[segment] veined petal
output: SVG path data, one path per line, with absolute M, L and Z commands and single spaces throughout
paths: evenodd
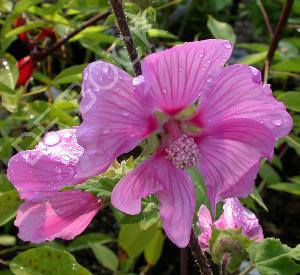
M 292 118 L 286 110 L 284 104 L 278 101 L 272 96 L 270 85 L 261 83 L 261 73 L 256 69 L 246 65 L 233 65 L 222 69 L 212 80 L 211 83 L 207 83 L 200 101 L 197 116 L 193 119 L 205 127 L 206 124 L 217 123 L 224 120 L 236 118 L 245 118 L 252 119 L 266 126 L 273 134 L 277 138 L 286 136 L 290 131 L 292 127 Z
M 90 176 L 97 175 L 106 170 L 113 160 L 122 154 L 131 150 L 135 147 L 157 127 L 157 122 L 151 106 L 146 98 L 142 97 L 142 93 L 133 85 L 133 78 L 125 72 L 119 69 L 115 66 L 101 61 L 97 61 L 88 65 L 83 74 L 83 79 L 82 100 L 80 106 L 83 122 L 77 132 L 78 142 L 84 149 L 84 153 L 80 161 L 78 171 L 81 176 Z
M 200 244 L 201 249 L 206 250 L 210 249 L 209 248 L 209 240 L 211 239 L 212 233 L 212 222 L 211 215 L 209 210 L 205 205 L 201 205 L 198 214 L 198 222 L 197 224 L 201 230 L 201 233 L 198 238 L 199 246 Z
M 208 195 L 210 199 L 213 210 L 218 201 L 231 197 L 247 196 L 251 193 L 257 173 L 259 169 L 259 162 L 261 158 L 271 156 L 274 148 L 275 139 L 270 130 L 261 124 L 249 119 L 233 119 L 226 120 L 221 123 L 208 126 L 204 129 L 202 135 L 196 139 L 201 156 L 199 167 L 208 190 Z
M 117 185 L 112 192 L 112 203 L 114 207 L 128 214 L 138 214 L 141 210 L 141 199 L 151 194 L 156 194 L 160 201 L 160 212 L 163 223 L 163 227 L 170 240 L 180 247 L 185 247 L 189 241 L 195 207 L 195 190 L 190 176 L 182 170 L 175 168 L 170 161 L 165 159 L 164 156 L 156 156 L 146 161 L 130 173 L 125 176 Z
M 102 206 L 101 202 L 97 198 L 90 194 L 79 191 L 66 191 L 64 192 L 50 192 L 46 194 L 44 199 L 24 202 L 19 209 L 15 222 L 15 226 L 19 227 L 19 238 L 25 241 L 29 241 L 33 243 L 40 243 L 44 241 L 50 241 L 56 238 L 60 238 L 70 240 L 82 233 Z
M 142 62 L 142 68 L 146 89 L 152 99 L 154 104 L 159 110 L 171 115 L 178 113 L 197 100 L 200 91 L 207 81 L 210 81 L 211 76 L 220 70 L 227 61 L 230 56 L 232 51 L 232 47 L 229 41 L 216 39 L 210 39 L 197 42 L 193 42 L 185 43 L 164 51 L 148 55 Z
M 259 241 L 263 240 L 263 232 L 258 220 L 254 213 L 249 210 L 242 205 L 238 199 L 235 198 L 225 199 L 225 202 L 223 206 L 224 212 L 216 222 L 214 222 L 214 226 L 219 229 L 242 229 L 242 231 L 249 239 Z
M 59 190 L 65 186 L 80 183 L 84 180 L 76 179 L 75 167 L 84 149 L 77 143 L 75 133 L 77 129 L 67 129 L 55 132 L 48 132 L 43 139 L 34 150 L 31 150 L 20 152 L 11 158 L 8 164 L 8 178 L 18 191 L 22 199 L 28 199 L 36 196 L 40 197 L 46 192 Z

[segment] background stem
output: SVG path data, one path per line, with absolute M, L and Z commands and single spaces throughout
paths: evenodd
M 111 5 L 114 13 L 115 14 L 118 26 L 128 52 L 134 71 L 137 76 L 141 74 L 142 73 L 141 69 L 141 65 L 139 59 L 134 42 L 132 38 L 131 34 L 125 14 L 123 8 L 122 1 L 120 0 L 110 0 Z
M 206 258 L 199 245 L 196 237 L 193 230 L 191 232 L 191 236 L 189 245 L 190 247 L 196 263 L 198 266 L 200 274 L 205 275 L 213 275 L 212 270 L 211 270 Z
M 183 275 L 187 275 L 188 273 L 188 264 L 187 266 L 188 258 L 188 250 L 187 248 L 183 248 L 181 249 L 180 250 L 180 274 Z

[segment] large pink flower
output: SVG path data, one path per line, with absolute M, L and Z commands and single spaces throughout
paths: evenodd
M 258 241 L 262 241 L 264 237 L 262 229 L 257 218 L 254 213 L 247 209 L 240 203 L 238 199 L 234 198 L 229 198 L 231 199 L 226 199 L 223 208 L 224 211 L 218 220 L 213 223 L 212 220 L 211 215 L 208 209 L 205 205 L 201 205 L 198 215 L 198 225 L 201 229 L 201 233 L 198 238 L 199 243 L 200 247 L 204 250 L 209 250 L 209 241 L 212 235 L 212 227 L 219 229 L 241 229 L 244 235 L 251 240 Z
M 76 179 L 75 167 L 84 149 L 77 142 L 75 134 L 76 129 L 67 129 L 55 132 L 49 132 L 34 150 L 24 151 L 19 153 L 10 159 L 8 166 L 8 178 L 18 191 L 21 198 L 25 200 L 18 211 L 15 225 L 19 227 L 19 236 L 22 240 L 37 243 L 56 238 L 71 239 L 81 233 L 88 225 L 92 219 L 102 206 L 102 202 L 92 195 L 75 190 L 60 192 L 60 188 L 84 182 L 84 179 Z
M 151 194 L 156 194 L 161 202 L 160 210 L 164 228 L 169 238 L 180 247 L 186 246 L 189 240 L 195 205 L 195 193 L 191 178 L 184 169 L 196 166 L 203 176 L 208 190 L 208 194 L 213 208 L 217 202 L 228 197 L 248 195 L 252 189 L 254 180 L 259 169 L 259 160 L 264 157 L 272 158 L 275 140 L 288 134 L 292 126 L 292 121 L 283 104 L 275 100 L 271 93 L 270 86 L 262 84 L 259 70 L 245 65 L 224 66 L 231 54 L 232 46 L 227 40 L 205 40 L 200 42 L 186 43 L 161 52 L 149 55 L 143 60 L 142 67 L 143 75 L 134 79 L 125 72 L 110 64 L 100 61 L 91 64 L 84 70 L 81 109 L 83 121 L 77 132 L 78 142 L 85 149 L 78 166 L 79 174 L 83 176 L 97 175 L 105 171 L 116 157 L 131 150 L 150 135 L 154 133 L 161 137 L 161 145 L 155 154 L 122 179 L 112 191 L 112 204 L 118 209 L 129 214 L 138 214 L 141 210 L 141 199 Z M 192 105 L 196 106 L 196 111 L 189 117 L 183 111 Z M 164 119 L 157 120 L 156 112 L 164 113 Z

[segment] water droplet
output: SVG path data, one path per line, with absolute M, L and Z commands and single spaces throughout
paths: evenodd
M 212 81 L 212 77 L 209 77 L 206 81 L 207 83 L 211 83 Z
M 274 119 L 273 121 L 272 119 L 272 124 L 275 126 L 280 126 L 282 124 L 282 120 L 280 119 Z
M 60 135 L 56 132 L 50 132 L 48 133 L 47 133 L 43 139 L 44 144 L 48 146 L 53 146 L 58 144 L 61 140 L 61 139 Z
M 259 121 L 261 122 L 259 123 L 264 124 L 264 121 L 262 120 Z
M 206 70 L 206 67 L 202 67 L 201 70 L 204 71 Z
M 207 60 L 207 63 L 210 64 L 212 62 L 209 60 Z
M 232 46 L 230 42 L 226 42 L 223 44 L 226 49 L 231 49 L 232 47 Z
M 162 93 L 166 94 L 167 93 L 167 89 L 165 88 L 163 88 L 162 91 Z
M 143 82 L 144 82 L 144 77 L 141 75 L 132 79 L 132 84 L 135 86 L 137 86 Z
M 124 116 L 128 116 L 129 114 L 129 112 L 127 111 L 123 111 L 122 114 Z
M 205 57 L 204 56 L 204 53 L 200 53 L 199 56 L 201 58 Z
M 71 160 L 70 156 L 66 155 L 63 155 L 63 159 L 68 162 Z
M 250 67 L 252 75 L 252 81 L 255 83 L 259 83 L 257 84 L 261 83 L 261 74 L 259 70 L 251 66 Z
M 228 60 L 226 58 L 222 58 L 222 61 L 225 62 Z
M 182 72 L 183 70 L 182 66 L 181 68 L 180 66 L 179 71 Z

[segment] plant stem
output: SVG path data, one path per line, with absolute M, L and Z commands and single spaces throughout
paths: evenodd
M 37 60 L 41 60 L 45 58 L 51 54 L 63 45 L 69 40 L 77 34 L 86 28 L 92 25 L 98 21 L 102 20 L 108 17 L 111 13 L 111 11 L 110 10 L 95 16 L 91 18 L 87 21 L 83 23 L 80 27 L 74 30 L 67 35 L 63 38 L 55 43 L 52 47 L 44 51 L 39 52 L 35 53 L 32 53 L 32 56 L 36 58 Z
M 111 5 L 117 21 L 118 27 L 123 39 L 129 55 L 132 65 L 136 75 L 138 76 L 142 73 L 141 69 L 141 65 L 131 33 L 128 24 L 126 17 L 126 16 L 123 9 L 122 0 L 110 0 Z
M 252 264 L 248 266 L 245 270 L 241 271 L 238 275 L 246 275 L 250 272 L 251 272 L 254 267 L 254 265 Z
M 257 3 L 259 7 L 265 22 L 265 24 L 269 33 L 270 37 L 272 38 L 274 37 L 274 33 L 271 25 L 270 22 L 268 15 L 261 0 L 257 0 Z
M 270 66 L 274 56 L 276 50 L 278 46 L 279 42 L 282 37 L 284 29 L 287 23 L 288 18 L 291 11 L 294 0 L 286 0 L 286 1 L 283 8 L 281 12 L 280 18 L 277 24 L 275 32 L 268 51 L 264 67 L 263 68 L 263 75 L 268 75 L 269 67 Z
M 213 275 L 212 270 L 211 270 L 206 258 L 199 245 L 196 237 L 193 230 L 191 232 L 191 236 L 189 245 L 190 247 L 196 263 L 198 266 L 200 274 L 205 275 Z
M 188 273 L 188 267 L 187 263 L 188 259 L 188 252 L 187 248 L 184 248 L 180 249 L 180 275 L 187 275 Z

